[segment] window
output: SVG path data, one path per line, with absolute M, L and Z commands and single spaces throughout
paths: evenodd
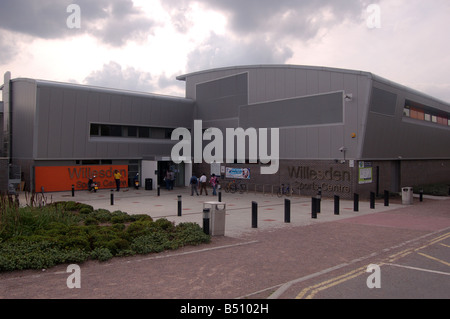
M 403 115 L 406 117 L 410 117 L 410 107 L 407 105 L 406 104 L 404 108 Z
M 150 138 L 150 128 L 146 127 L 139 127 L 139 138 Z
M 405 105 L 403 111 L 403 116 L 418 120 L 425 121 L 441 125 L 450 126 L 450 113 L 446 113 L 428 106 L 412 101 L 406 100 Z

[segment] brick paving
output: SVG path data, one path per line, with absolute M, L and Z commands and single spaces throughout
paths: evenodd
M 62 265 L 49 269 L 20 271 L 0 274 L 0 299 L 45 299 L 49 298 L 68 299 L 196 299 L 268 298 L 284 284 L 297 279 L 314 275 L 324 270 L 373 254 L 382 255 L 385 249 L 411 241 L 411 245 L 421 243 L 416 239 L 450 229 L 450 200 L 425 200 L 422 204 L 417 201 L 411 206 L 403 206 L 394 200 L 391 207 L 385 208 L 378 201 L 376 210 L 365 209 L 357 214 L 345 209 L 346 205 L 350 207 L 351 203 L 342 203 L 343 213 L 339 216 L 333 216 L 330 203 L 324 200 L 323 209 L 317 220 L 311 220 L 308 199 L 296 199 L 294 214 L 303 216 L 293 216 L 292 224 L 284 224 L 280 215 L 284 207 L 272 197 L 258 198 L 260 203 L 270 209 L 261 209 L 260 223 L 264 226 L 251 230 L 247 199 L 256 197 L 247 195 L 246 202 L 228 198 L 236 206 L 227 213 L 227 228 L 225 237 L 214 237 L 211 244 L 185 248 L 151 255 L 116 258 L 104 263 L 91 261 L 81 264 L 81 289 L 68 289 L 66 282 L 69 275 L 66 271 L 68 265 Z M 193 212 L 177 219 L 172 213 L 165 217 L 178 221 L 198 220 L 201 215 L 199 211 L 202 201 L 194 198 L 195 203 L 182 203 Z M 156 209 L 164 209 L 166 203 L 171 202 L 168 196 L 161 205 L 155 197 L 152 204 Z M 294 298 L 300 288 L 296 286 L 296 290 L 287 291 L 278 298 Z M 119 202 L 141 202 L 143 199 L 122 197 Z M 94 199 L 78 198 L 77 200 L 93 203 Z M 366 203 L 361 203 L 360 207 L 366 207 Z

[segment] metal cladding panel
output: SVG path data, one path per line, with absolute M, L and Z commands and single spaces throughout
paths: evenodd
M 291 127 L 311 125 L 343 124 L 343 97 L 342 92 L 335 93 L 325 94 L 299 98 L 282 100 L 251 105 L 241 107 L 240 125 L 245 128 L 251 127 L 262 128 L 270 128 Z
M 34 127 L 35 115 L 35 108 L 36 86 L 35 81 L 25 80 L 12 80 L 12 96 L 11 100 L 12 104 L 12 140 L 13 138 L 12 147 L 12 157 L 14 158 L 27 159 L 32 158 L 33 154 Z
M 412 100 L 450 113 L 450 107 L 444 104 L 417 92 L 408 89 L 404 87 L 383 81 L 375 81 L 371 101 L 370 110 L 367 117 L 365 136 L 362 154 L 362 159 L 400 159 L 404 160 L 413 159 L 431 159 L 450 158 L 450 127 L 404 117 L 403 112 L 406 100 Z M 396 103 L 394 108 L 394 95 Z
M 166 127 L 170 128 L 185 127 L 189 128 L 192 124 L 194 105 L 192 100 L 111 90 L 102 90 L 95 88 L 43 82 L 38 83 L 38 107 L 37 136 L 38 150 L 37 159 L 99 159 L 138 158 L 146 154 L 160 154 L 153 151 L 162 148 L 166 155 L 170 155 L 171 141 L 163 141 L 163 146 L 154 146 L 162 142 L 149 140 L 131 141 L 125 138 L 98 140 L 92 140 L 90 136 L 90 123 Z M 143 145 L 130 147 L 129 143 L 141 144 Z
M 199 84 L 197 86 L 197 101 L 196 99 L 197 109 L 196 119 L 201 119 L 205 121 L 232 118 L 237 118 L 239 115 L 239 106 L 248 104 L 248 74 L 246 73 L 236 75 Z

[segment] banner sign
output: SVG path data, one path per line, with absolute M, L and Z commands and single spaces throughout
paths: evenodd
M 363 184 L 372 183 L 373 179 L 373 171 L 372 164 L 373 163 L 369 162 L 360 161 L 359 164 L 358 176 L 358 180 L 359 184 Z
M 226 173 L 225 177 L 227 178 L 234 179 L 250 179 L 250 169 L 246 168 L 231 168 L 227 167 L 226 169 Z
M 95 176 L 94 180 L 96 181 L 100 189 L 111 189 L 116 187 L 114 176 L 114 171 L 117 170 L 121 173 L 121 187 L 128 187 L 128 165 L 97 165 L 83 166 L 65 166 L 43 167 L 35 167 L 35 191 L 40 193 L 42 186 L 46 192 L 69 191 L 72 189 L 73 184 L 76 190 L 87 190 L 89 177 Z

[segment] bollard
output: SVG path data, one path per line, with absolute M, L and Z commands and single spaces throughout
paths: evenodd
M 76 186 L 72 185 L 72 197 L 76 196 L 75 195 L 75 187 Z
M 384 206 L 387 207 L 389 206 L 389 191 L 385 190 L 384 193 Z
M 334 197 L 334 215 L 339 215 L 340 213 L 340 197 L 336 195 Z
M 285 223 L 290 223 L 291 221 L 290 222 L 291 212 L 291 201 L 289 199 L 285 199 Z
M 110 197 L 110 203 L 112 207 L 114 204 L 114 192 L 115 191 L 111 190 Z
M 420 193 L 419 194 L 420 198 L 420 202 L 423 202 L 423 196 L 424 192 L 423 189 L 420 189 Z
M 370 207 L 371 209 L 375 209 L 375 194 L 376 193 L 372 192 L 370 194 Z
M 178 216 L 181 217 L 182 215 L 182 196 L 180 195 L 178 195 Z
M 222 202 L 222 193 L 220 190 L 218 193 L 218 202 Z
M 322 188 L 320 187 L 318 187 L 318 192 L 317 196 L 316 209 L 317 213 L 321 213 L 321 202 L 322 192 Z
M 160 194 L 160 187 L 158 184 L 157 189 L 157 195 L 159 198 Z
M 204 209 L 203 212 L 203 230 L 206 235 L 210 235 L 210 209 Z
M 317 219 L 317 201 L 318 201 L 316 197 L 312 197 L 312 201 L 311 210 L 312 219 Z
M 356 194 L 355 192 L 354 197 L 354 212 L 358 212 L 359 210 L 359 194 Z
M 258 204 L 257 203 L 253 201 L 252 204 L 252 228 L 256 228 L 258 227 L 257 222 L 258 216 L 257 218 L 258 212 L 257 213 L 258 208 Z

